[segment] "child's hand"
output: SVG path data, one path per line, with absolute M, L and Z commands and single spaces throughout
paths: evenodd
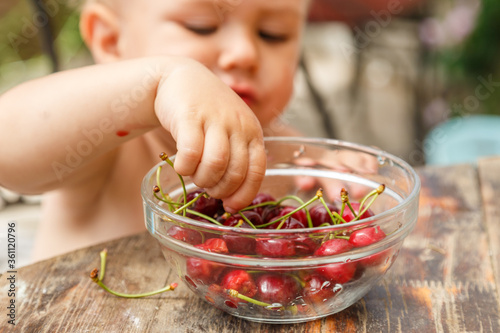
M 171 133 L 177 144 L 177 153 L 174 164 L 175 170 L 183 176 L 190 176 L 196 185 L 205 189 L 210 196 L 223 199 L 226 210 L 235 211 L 248 205 L 258 192 L 265 173 L 266 159 L 263 140 L 262 128 L 252 110 L 242 101 L 240 97 L 206 68 L 200 64 L 193 61 L 186 61 L 160 82 L 155 103 L 155 112 L 163 127 Z
M 318 160 L 314 160 L 310 158 L 300 158 L 295 160 L 296 164 L 310 167 L 317 166 L 331 170 L 347 173 L 374 174 L 378 172 L 378 160 L 373 156 L 366 154 L 347 151 L 333 152 L 327 153 Z M 358 199 L 367 194 L 367 187 L 353 183 L 349 184 L 340 180 L 328 179 L 324 179 L 321 183 L 317 183 L 314 177 L 296 177 L 296 183 L 299 188 L 306 191 L 316 189 L 319 187 L 323 188 L 326 196 L 332 200 L 339 199 L 341 191 L 344 187 L 349 192 L 349 196 L 354 199 Z

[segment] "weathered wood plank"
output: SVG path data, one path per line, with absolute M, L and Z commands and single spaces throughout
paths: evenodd
M 493 273 L 486 243 L 487 235 L 482 219 L 482 210 L 477 171 L 470 165 L 463 165 L 452 168 L 425 168 L 418 170 L 422 183 L 419 211 L 419 219 L 414 230 L 406 239 L 398 260 L 390 271 L 389 276 L 411 280 L 439 281 L 443 283 L 462 282 L 468 281 L 484 285 L 492 282 Z
M 494 274 L 494 278 L 497 288 L 497 298 L 500 303 L 500 171 L 500 158 L 486 158 L 479 161 L 478 166 L 482 192 L 483 206 L 485 216 L 484 220 L 488 237 L 487 242 L 490 253 L 490 258 Z
M 84 331 L 93 327 L 98 327 L 105 322 L 110 331 L 119 331 L 124 328 L 131 332 L 130 328 L 135 327 L 140 333 L 149 326 L 147 318 L 152 316 L 152 312 L 158 301 L 154 300 L 133 302 L 135 300 L 126 300 L 109 295 L 96 286 L 89 278 L 90 269 L 99 266 L 99 253 L 103 246 L 98 246 L 74 252 L 19 269 L 17 276 L 17 291 L 16 300 L 18 305 L 17 318 L 17 329 L 29 332 L 47 332 Z M 105 282 L 114 289 L 125 292 L 135 293 L 163 286 L 167 278 L 171 277 L 158 248 L 149 235 L 147 233 L 109 243 L 109 260 Z M 141 318 L 138 324 L 136 318 Z M 7 296 L 3 292 L 1 297 Z M 144 250 L 148 248 L 153 251 Z

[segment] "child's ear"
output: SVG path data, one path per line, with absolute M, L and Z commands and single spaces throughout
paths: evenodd
M 80 18 L 80 30 L 83 39 L 91 52 L 96 63 L 104 63 L 116 61 L 120 59 L 119 49 L 118 45 L 120 34 L 117 14 L 112 9 L 102 4 L 96 2 L 92 2 L 83 8 Z

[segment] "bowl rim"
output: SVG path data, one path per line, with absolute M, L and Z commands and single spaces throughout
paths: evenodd
M 406 171 L 414 185 L 407 197 L 405 198 L 395 206 L 371 217 L 347 223 L 322 227 L 294 229 L 250 229 L 222 226 L 194 220 L 171 212 L 165 207 L 159 205 L 151 199 L 148 195 L 151 189 L 145 187 L 149 180 L 156 172 L 158 166 L 167 164 L 163 160 L 153 166 L 143 178 L 141 185 L 141 195 L 144 203 L 157 214 L 166 216 L 171 219 L 177 220 L 188 225 L 220 232 L 253 235 L 268 235 L 274 237 L 278 235 L 287 235 L 311 233 L 311 231 L 319 233 L 337 229 L 342 229 L 354 227 L 360 224 L 368 224 L 380 219 L 384 220 L 395 211 L 406 207 L 416 200 L 418 201 L 418 197 L 421 185 L 420 179 L 414 169 L 404 160 L 394 155 L 377 148 L 351 142 L 336 139 L 318 138 L 294 137 L 265 137 L 264 142 L 283 142 L 295 144 L 308 144 L 330 146 L 336 146 L 366 153 L 390 160 L 397 164 Z M 412 223 L 406 223 L 391 235 L 393 236 L 402 232 L 407 228 L 412 228 L 416 222 L 416 218 Z M 175 159 L 175 155 L 169 157 L 173 162 Z

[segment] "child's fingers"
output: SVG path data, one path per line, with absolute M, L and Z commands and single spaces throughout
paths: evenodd
M 184 176 L 189 176 L 194 174 L 202 156 L 204 144 L 204 135 L 201 126 L 197 126 L 193 123 L 190 124 L 186 123 L 184 124 L 180 124 L 178 128 L 176 140 L 177 146 L 177 151 L 174 166 L 176 172 Z
M 234 212 L 249 205 L 258 193 L 260 186 L 265 174 L 266 166 L 266 155 L 263 142 L 264 141 L 255 139 L 249 145 L 249 166 L 244 181 L 234 194 L 224 199 L 225 210 Z
M 218 183 L 214 186 L 210 188 L 206 188 L 207 193 L 212 196 L 218 198 L 224 198 L 229 196 L 235 192 L 241 185 L 247 173 L 249 157 L 248 148 L 242 139 L 237 139 L 238 135 L 233 135 L 230 139 L 230 152 L 228 165 L 226 171 Z
M 228 166 L 230 151 L 229 140 L 226 132 L 218 128 L 212 126 L 207 130 L 201 161 L 192 177 L 194 183 L 198 186 L 204 188 L 211 188 L 217 185 L 225 173 Z

